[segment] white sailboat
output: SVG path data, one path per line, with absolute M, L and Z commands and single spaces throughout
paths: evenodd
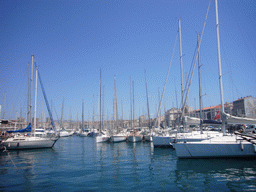
M 250 141 L 248 141 L 242 137 L 238 135 L 230 135 L 226 133 L 225 125 L 226 121 L 226 116 L 233 120 L 238 118 L 231 118 L 231 116 L 225 114 L 224 109 L 223 89 L 222 80 L 221 61 L 220 54 L 219 31 L 218 11 L 218 7 L 217 0 L 215 0 L 216 21 L 217 31 L 218 52 L 219 74 L 220 91 L 221 101 L 222 126 L 223 133 L 219 134 L 219 135 L 208 140 L 204 140 L 199 142 L 180 142 L 175 144 L 176 153 L 179 158 L 209 158 L 238 157 L 246 157 L 251 156 L 256 157 L 256 144 Z
M 133 142 L 133 143 L 137 142 L 142 141 L 143 137 L 143 135 L 137 132 L 138 131 L 134 128 L 135 126 L 133 122 L 131 126 L 132 127 L 132 131 L 131 129 L 129 136 L 128 134 L 127 139 L 129 142 Z M 133 87 L 133 100 L 132 98 L 133 102 L 133 111 L 132 109 L 133 118 L 132 123 L 134 119 L 134 81 L 132 85 Z
M 110 138 L 110 141 L 114 143 L 123 142 L 127 140 L 127 133 L 123 132 L 125 131 L 120 131 L 119 129 L 118 110 L 117 105 L 117 101 L 116 84 L 116 75 L 114 78 L 114 91 L 113 108 L 113 127 L 112 134 Z M 114 117 L 116 115 L 116 120 L 115 122 Z M 115 129 L 116 126 L 116 131 Z M 116 109 L 116 113 L 115 112 Z
M 143 137 L 141 134 L 137 134 L 133 132 L 131 134 L 127 136 L 127 139 L 128 141 L 133 143 L 142 141 Z
M 103 131 L 102 126 L 102 120 L 101 105 L 101 69 L 100 72 L 100 130 L 95 137 L 96 143 L 106 142 L 109 141 L 110 137 L 107 133 Z
M 8 150 L 32 149 L 46 148 L 50 148 L 54 146 L 59 137 L 55 135 L 56 134 L 50 136 L 52 137 L 43 137 L 39 136 L 39 137 L 35 135 L 35 130 L 34 132 L 33 130 L 31 135 L 27 134 L 17 134 L 2 141 L 2 145 Z M 32 54 L 31 74 L 31 86 L 30 107 L 30 123 L 32 120 L 32 109 L 31 111 L 32 103 L 32 95 L 33 75 L 33 67 L 34 57 Z M 53 128 L 55 129 L 55 133 L 56 133 L 55 125 L 54 124 L 51 113 L 49 109 L 48 101 L 47 101 L 45 93 L 40 76 L 39 77 L 39 78 L 47 106 L 51 119 Z M 38 68 L 36 68 L 36 82 L 35 103 L 35 114 L 34 119 L 36 119 L 36 108 L 37 88 L 37 78 L 39 74 L 38 73 Z M 36 121 L 34 121 L 34 131 L 36 127 Z
M 148 127 L 149 129 L 149 133 L 148 131 L 146 135 L 144 135 L 144 140 L 147 141 L 152 142 L 153 140 L 152 135 L 153 135 L 151 123 L 150 114 L 149 106 L 148 95 L 147 82 L 146 73 L 146 69 L 145 72 L 145 83 L 146 89 L 147 105 L 148 119 L 149 123 Z
M 154 147 L 156 147 L 167 148 L 172 147 L 172 143 L 174 142 L 175 138 L 176 135 L 171 132 L 167 129 L 167 130 L 158 131 L 157 133 L 155 130 L 155 135 L 153 135 L 152 139 Z M 183 103 L 184 92 L 183 85 L 183 70 L 182 51 L 182 47 L 181 28 L 181 21 L 179 18 L 179 25 L 178 29 L 179 33 L 180 51 L 180 59 L 181 77 L 181 87 L 182 105 Z M 172 58 L 171 60 L 168 71 L 165 84 L 164 89 L 165 90 L 166 85 L 169 74 L 172 61 Z M 163 93 L 160 101 L 159 108 L 157 113 L 157 117 L 158 117 L 160 112 L 162 99 L 163 97 Z M 176 42 L 175 42 L 173 50 L 174 52 Z M 158 120 L 158 128 L 160 123 Z
M 67 131 L 67 130 L 63 128 L 59 133 L 59 136 L 62 137 L 68 137 L 73 135 L 75 133 L 72 131 Z

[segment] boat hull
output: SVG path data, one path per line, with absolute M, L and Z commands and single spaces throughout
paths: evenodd
M 113 135 L 115 136 L 111 136 L 110 141 L 114 143 L 121 142 L 123 142 L 127 140 L 127 136 L 121 136 Z
M 52 148 L 58 139 L 59 138 L 31 138 L 27 137 L 29 138 L 10 138 L 4 141 L 2 141 L 2 145 L 8 150 L 14 150 L 31 149 L 48 148 Z
M 216 142 L 206 141 L 204 142 L 199 142 L 183 143 L 185 142 L 180 143 L 176 143 L 175 146 L 176 153 L 178 158 L 217 158 L 236 157 L 245 157 L 252 156 L 256 157 L 256 146 L 253 144 L 249 142 L 245 141 L 241 141 L 221 142 Z
M 153 136 L 152 139 L 154 147 L 159 148 L 171 148 L 173 147 L 171 143 L 175 142 L 174 141 L 174 138 L 176 137 L 166 136 Z
M 127 139 L 129 142 L 134 142 L 132 143 L 142 141 L 143 136 L 138 136 L 134 135 L 136 136 L 128 136 Z
M 60 134 L 60 137 L 68 137 L 73 135 L 73 133 L 71 132 L 60 132 L 59 136 Z
M 110 138 L 109 136 L 104 136 L 100 135 L 95 137 L 96 141 L 96 143 L 108 142 Z

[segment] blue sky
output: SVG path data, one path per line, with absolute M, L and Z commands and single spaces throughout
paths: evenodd
M 82 99 L 85 103 L 85 119 L 91 118 L 95 106 L 95 117 L 98 110 L 99 94 L 100 67 L 102 71 L 102 86 L 104 86 L 104 102 L 105 118 L 110 118 L 113 113 L 114 78 L 116 74 L 117 86 L 117 93 L 119 117 L 123 108 L 124 118 L 130 118 L 130 76 L 134 83 L 135 104 L 136 116 L 145 114 L 147 110 L 144 70 L 146 70 L 148 84 L 150 111 L 152 116 L 156 114 L 156 109 L 159 102 L 159 88 L 162 93 L 178 30 L 178 19 L 181 19 L 182 45 L 183 52 L 184 82 L 191 67 L 197 42 L 197 34 L 201 33 L 209 1 L 160 0 L 118 1 L 103 0 L 83 1 L 69 1 L 63 0 L 45 1 L 17 1 L 0 1 L 0 56 L 0 103 L 5 109 L 5 118 L 14 118 L 21 115 L 25 117 L 27 106 L 27 82 L 28 72 L 27 65 L 31 60 L 31 55 L 34 55 L 42 78 L 48 99 L 52 106 L 55 119 L 60 119 L 63 98 L 65 99 L 64 112 L 65 119 L 70 119 L 70 113 L 73 120 L 81 119 Z M 252 0 L 242 1 L 236 0 L 232 1 L 220 0 L 219 5 L 220 37 L 224 93 L 224 101 L 229 102 L 248 95 L 256 96 L 255 86 L 256 80 L 256 32 L 256 2 Z M 212 0 L 201 46 L 203 107 L 211 106 L 220 104 L 217 53 L 216 26 L 214 1 Z M 181 98 L 181 86 L 179 48 L 179 41 L 177 41 L 164 98 L 162 109 L 169 109 L 180 104 Z M 191 86 L 188 101 L 188 105 L 195 109 L 199 107 L 198 94 L 198 70 L 196 66 Z M 41 89 L 38 90 L 37 116 L 41 116 L 46 110 L 42 96 Z M 4 107 L 4 97 L 6 91 L 6 104 Z

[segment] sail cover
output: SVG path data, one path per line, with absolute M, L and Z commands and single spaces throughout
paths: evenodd
M 194 125 L 199 125 L 200 123 L 200 118 L 185 116 L 185 121 L 187 124 Z M 202 120 L 202 123 L 205 124 L 222 124 L 222 123 L 221 121 L 209 120 L 205 119 L 207 120 Z
M 224 113 L 224 114 L 226 118 L 226 122 L 230 124 L 256 124 L 256 119 L 243 117 L 238 117 L 230 115 L 231 114 Z
M 184 116 L 186 124 L 195 125 L 199 125 L 200 123 L 200 118 L 185 116 Z
M 29 125 L 24 129 L 16 130 L 12 131 L 14 130 L 7 131 L 7 133 L 11 133 L 24 132 L 31 132 L 31 123 L 29 123 Z

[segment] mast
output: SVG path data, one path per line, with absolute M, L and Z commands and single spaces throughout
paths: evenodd
M 181 30 L 181 19 L 179 19 L 179 34 L 180 50 L 180 59 L 181 75 L 181 90 L 182 102 L 181 100 L 182 104 L 182 108 L 184 107 L 183 104 L 184 100 L 184 96 L 183 81 L 183 66 L 182 51 L 182 45 Z
M 82 132 L 84 128 L 84 100 L 82 100 Z M 89 122 L 89 121 L 88 120 L 88 122 Z
M 95 106 L 94 101 L 95 103 L 94 99 L 95 101 L 94 97 L 94 93 L 93 96 L 93 128 L 94 130 L 95 118 L 95 108 L 94 110 Z
M 3 114 L 2 118 L 5 119 L 5 115 L 6 101 L 6 90 L 4 96 L 4 101 Z
M 121 127 L 124 127 L 123 116 L 123 103 L 121 99 L 122 114 Z
M 102 114 L 101 109 L 101 67 L 100 69 L 100 133 L 102 130 L 102 115 L 101 112 Z
M 174 77 L 175 88 L 176 102 L 177 110 L 176 108 L 177 114 L 177 118 L 175 119 L 178 119 L 178 122 L 175 122 L 175 128 L 177 123 L 179 126 L 180 124 L 179 111 L 178 106 L 178 102 L 177 91 L 176 84 L 176 80 Z
M 152 132 L 151 127 L 150 113 L 149 107 L 148 94 L 147 84 L 146 73 L 146 69 L 145 72 L 145 80 L 146 90 L 147 104 L 147 109 L 149 122 L 150 136 L 151 134 L 151 130 Z
M 133 127 L 133 123 L 132 118 L 133 117 L 132 114 L 133 114 L 132 111 L 132 86 L 131 75 L 130 78 L 130 111 L 131 115 L 130 113 L 131 125 L 131 129 Z
M 102 109 L 102 128 L 104 131 L 104 119 L 105 111 L 104 106 L 105 92 L 105 86 L 103 86 L 103 96 L 102 100 L 103 104 Z
M 219 32 L 219 28 L 218 11 L 218 5 L 217 0 L 215 0 L 215 4 L 216 18 L 216 29 L 217 37 L 218 53 L 218 60 L 219 76 L 220 91 L 221 103 L 221 112 L 222 116 L 221 117 L 222 121 L 222 125 L 223 135 L 226 135 L 225 123 L 224 112 L 225 112 L 224 109 L 223 88 L 222 79 L 222 75 L 221 60 L 220 47 Z
M 112 122 L 113 120 L 112 125 L 112 135 L 114 135 L 115 119 L 115 95 L 114 93 L 113 102 L 113 118 Z
M 31 85 L 30 90 L 30 117 L 29 122 L 32 123 L 32 101 L 33 87 L 33 69 L 34 55 L 32 55 L 31 70 L 31 77 L 30 81 Z
M 132 81 L 133 91 L 133 130 L 135 127 L 135 121 L 134 123 L 135 119 L 135 112 L 134 108 L 135 110 L 134 99 L 134 81 Z
M 119 133 L 119 130 L 118 125 L 119 127 L 118 113 L 117 98 L 116 83 L 116 76 L 115 74 L 114 81 L 114 87 L 115 97 L 114 95 L 115 101 L 115 105 L 116 111 L 115 109 L 116 113 L 116 123 L 117 133 Z
M 61 118 L 61 123 L 60 128 L 63 128 L 63 124 L 64 114 L 64 96 L 63 99 L 62 107 Z
M 160 115 L 160 116 L 157 116 L 158 120 L 158 128 L 160 128 L 161 120 L 161 105 L 160 102 L 161 104 L 160 93 L 160 87 L 158 87 L 158 97 L 159 103 L 159 107 L 158 111 L 159 111 L 158 115 Z
M 36 66 L 36 75 L 35 90 L 35 99 L 34 114 L 34 132 L 36 128 L 36 115 L 37 101 L 37 86 L 38 72 L 38 66 Z
M 200 38 L 199 40 L 200 34 L 198 34 L 198 72 L 199 76 L 198 74 L 199 78 L 199 99 L 200 115 L 200 131 L 201 135 L 203 133 L 202 126 L 202 101 L 201 86 L 201 71 L 200 56 L 200 51 L 199 44 Z
M 29 61 L 28 64 L 28 94 L 27 107 L 27 122 L 29 122 L 29 118 L 30 114 L 29 116 L 30 112 L 30 108 L 29 106 L 30 98 L 30 93 L 29 95 L 30 89 L 29 90 L 30 84 L 29 71 Z

